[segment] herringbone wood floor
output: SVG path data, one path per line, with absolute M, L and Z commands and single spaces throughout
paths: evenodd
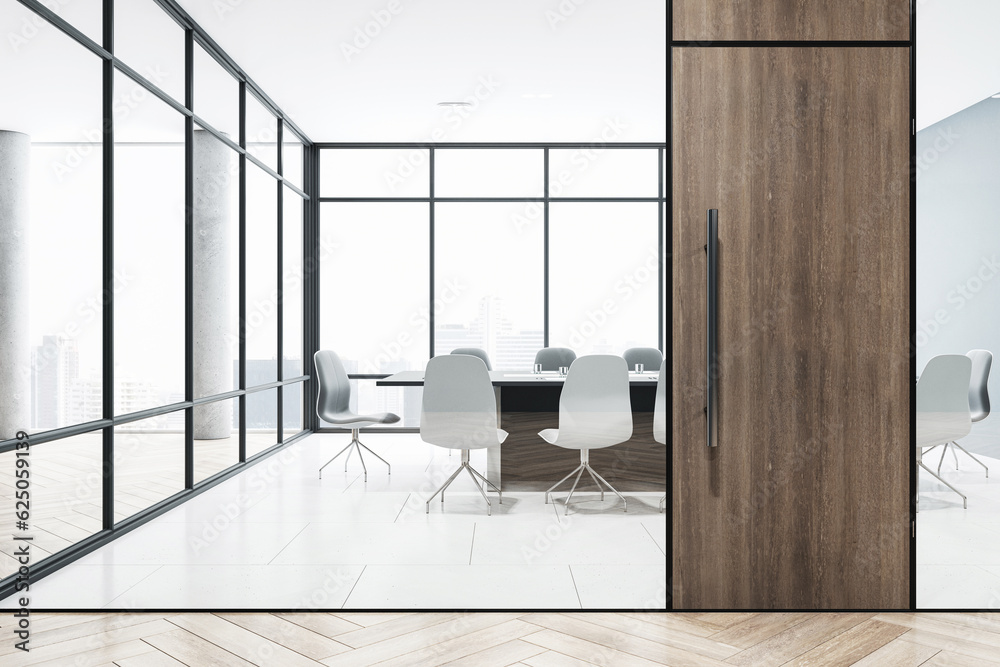
M 1000 614 L 978 613 L 921 614 L 891 613 L 444 613 L 273 613 L 157 614 L 123 612 L 102 614 L 32 614 L 29 654 L 14 648 L 12 616 L 3 615 L 0 661 L 6 667 L 26 665 L 88 665 L 106 667 L 296 665 L 429 667 L 438 665 L 481 667 L 517 665 L 534 667 L 635 666 L 669 665 L 674 667 L 752 665 L 902 667 L 965 667 L 1000 664 Z

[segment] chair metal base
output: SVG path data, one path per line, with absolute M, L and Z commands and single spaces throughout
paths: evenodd
M 952 441 L 944 444 L 942 453 L 937 470 L 939 475 L 941 472 L 941 467 L 942 463 L 949 446 L 954 446 L 962 451 L 973 460 L 984 468 L 986 472 L 986 476 L 988 479 L 988 467 L 956 442 Z M 958 471 L 958 460 L 957 455 L 953 449 L 952 451 L 955 462 L 955 467 Z
M 627 501 L 623 496 L 592 468 L 589 465 L 589 450 L 580 450 L 581 454 L 581 461 L 580 465 L 545 492 L 545 504 L 549 504 L 549 495 L 560 485 L 576 473 L 576 477 L 568 497 L 565 502 L 566 508 L 564 515 L 568 515 L 569 503 L 582 474 L 586 470 L 599 489 L 601 494 L 601 500 L 604 500 L 604 490 L 601 486 L 600 481 L 622 500 L 624 507 L 624 511 L 627 512 Z
M 387 473 L 391 475 L 391 465 L 377 454 L 365 446 L 359 439 L 359 429 L 352 429 L 352 439 L 350 443 L 333 457 L 319 469 L 319 478 L 322 479 L 322 470 L 342 454 L 346 451 L 350 450 L 345 460 L 345 464 L 344 471 L 347 472 L 347 464 L 352 454 L 356 449 L 364 471 L 364 481 L 367 482 L 367 470 L 361 452 L 361 447 L 387 465 L 390 471 Z
M 502 504 L 502 494 L 498 487 L 488 480 L 481 474 L 469 465 L 469 450 L 461 450 L 462 456 L 462 460 L 460 466 L 435 493 L 430 496 L 426 502 L 426 511 L 429 515 L 429 506 L 434 497 L 440 493 L 441 497 L 442 507 L 444 502 L 444 491 L 450 485 L 463 469 L 468 472 L 487 504 L 488 508 L 488 516 L 491 516 L 491 504 L 485 492 L 485 488 L 479 484 L 480 480 L 497 492 L 499 497 L 499 503 Z
M 967 510 L 967 497 L 949 483 L 935 473 L 921 461 L 918 461 L 918 465 L 930 474 L 936 479 L 963 498 L 963 508 Z M 919 505 L 919 494 L 917 500 Z

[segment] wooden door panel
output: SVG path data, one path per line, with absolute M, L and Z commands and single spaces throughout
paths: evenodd
M 766 2 L 736 2 L 732 0 L 673 0 L 673 39 L 682 41 L 737 40 L 910 40 L 910 0 L 770 0 Z
M 675 608 L 899 608 L 909 605 L 909 219 L 909 53 L 907 48 L 684 48 L 674 48 L 673 124 L 674 408 L 673 456 Z M 705 445 L 706 210 L 719 208 L 718 375 L 719 447 L 710 451 Z

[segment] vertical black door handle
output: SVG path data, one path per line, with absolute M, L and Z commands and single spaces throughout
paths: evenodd
M 707 431 L 706 438 L 707 446 L 711 448 L 718 446 L 718 397 L 717 376 L 718 372 L 717 355 L 717 323 L 718 259 L 718 209 L 708 209 L 707 221 L 707 337 L 706 399 Z

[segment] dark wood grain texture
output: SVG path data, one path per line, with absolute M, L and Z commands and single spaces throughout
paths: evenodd
M 902 608 L 909 604 L 909 267 L 909 53 L 907 48 L 675 48 L 673 56 L 673 263 L 674 297 L 673 563 L 675 608 L 859 609 Z M 707 208 L 719 208 L 719 448 L 705 448 L 705 216 Z
M 509 434 L 501 448 L 502 484 L 503 490 L 544 490 L 561 479 L 580 464 L 580 450 L 570 450 L 547 443 L 537 434 L 545 428 L 558 428 L 558 412 L 510 412 L 504 411 L 501 415 L 501 425 Z M 653 412 L 633 412 L 633 436 L 629 441 L 610 447 L 591 450 L 589 456 L 591 466 L 620 492 L 659 492 L 666 488 L 666 447 L 653 439 L 652 428 Z M 595 489 L 593 482 L 584 474 L 578 490 L 587 493 Z M 568 492 L 571 485 L 570 480 L 559 490 Z
M 765 2 L 735 2 L 731 0 L 673 0 L 673 39 L 686 41 L 731 40 L 910 40 L 910 0 L 769 0 Z

